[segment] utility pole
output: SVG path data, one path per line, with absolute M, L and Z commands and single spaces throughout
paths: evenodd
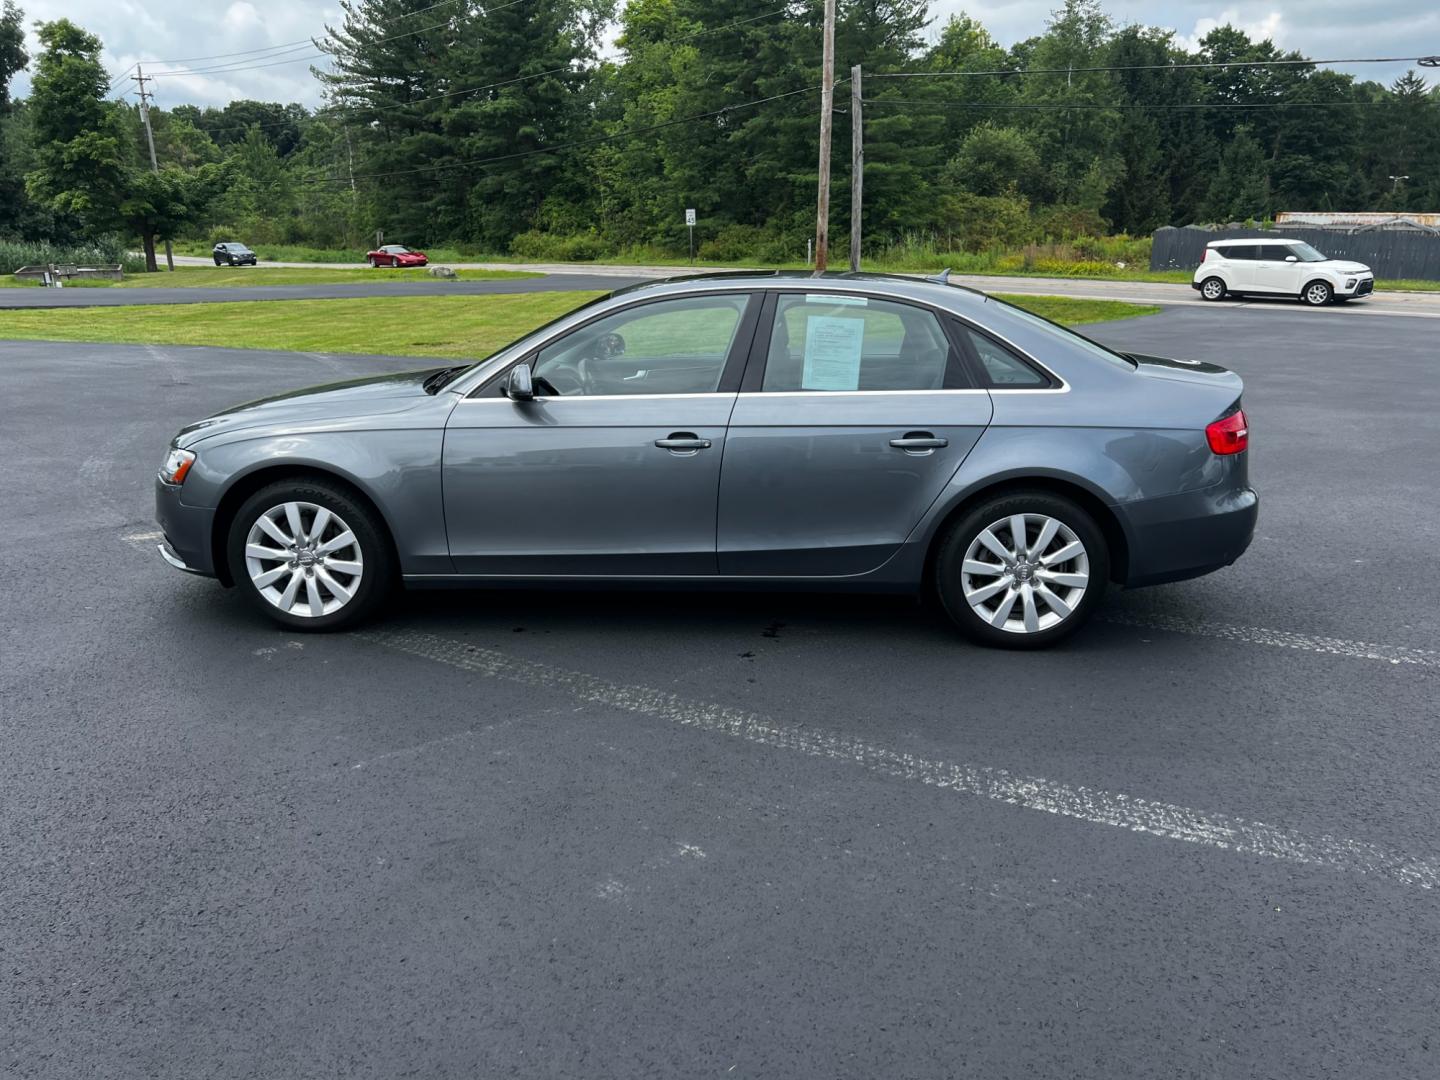
M 860 270 L 861 253 L 864 154 L 863 149 L 862 82 L 862 67 L 857 64 L 851 70 L 852 155 L 851 170 L 850 266 L 852 273 Z
M 836 15 L 836 0 L 824 0 L 824 32 L 822 90 L 815 260 L 814 267 L 816 274 L 827 270 L 831 148 L 833 120 L 834 74 L 834 39 Z
M 150 96 L 146 88 L 146 83 L 151 80 L 144 76 L 141 66 L 136 64 L 136 73 L 132 78 L 137 82 L 140 101 L 140 110 L 146 134 L 152 168 L 153 172 L 159 172 L 158 163 L 150 117 L 149 102 Z M 175 268 L 171 241 L 166 238 L 165 249 L 168 271 L 173 272 Z

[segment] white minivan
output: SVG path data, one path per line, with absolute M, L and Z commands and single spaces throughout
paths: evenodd
M 1250 239 L 1215 240 L 1207 245 L 1202 262 L 1192 278 L 1192 286 L 1208 302 L 1245 294 L 1292 296 L 1315 307 L 1372 293 L 1374 286 L 1374 276 L 1370 268 L 1360 263 L 1330 259 L 1306 242 L 1290 239 Z

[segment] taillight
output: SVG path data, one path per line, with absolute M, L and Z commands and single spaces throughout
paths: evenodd
M 1248 446 L 1248 424 L 1243 410 L 1238 410 L 1212 423 L 1206 427 L 1206 436 L 1210 449 L 1217 455 L 1230 455 L 1245 451 Z

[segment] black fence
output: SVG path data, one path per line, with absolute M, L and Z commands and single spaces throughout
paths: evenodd
M 1360 262 L 1370 267 L 1377 278 L 1432 280 L 1440 281 L 1440 235 L 1420 232 L 1378 231 L 1351 233 L 1336 230 L 1286 227 L 1269 230 L 1243 229 L 1209 230 L 1191 227 L 1163 227 L 1154 232 L 1150 269 L 1193 269 L 1200 264 L 1205 246 L 1214 240 L 1250 238 L 1288 238 L 1307 242 L 1327 256 Z

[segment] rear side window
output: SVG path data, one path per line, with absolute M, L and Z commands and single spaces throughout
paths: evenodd
M 999 389 L 1044 387 L 1049 385 L 1049 380 L 1014 353 L 993 339 L 962 324 L 956 324 L 959 331 L 973 350 L 991 387 Z
M 762 387 L 764 392 L 910 390 L 953 389 L 967 386 L 960 361 L 934 313 L 910 305 L 854 295 L 813 293 L 778 296 Z
M 1239 260 L 1252 261 L 1257 258 L 1255 245 L 1233 245 L 1227 247 L 1215 249 L 1225 258 L 1232 260 Z

